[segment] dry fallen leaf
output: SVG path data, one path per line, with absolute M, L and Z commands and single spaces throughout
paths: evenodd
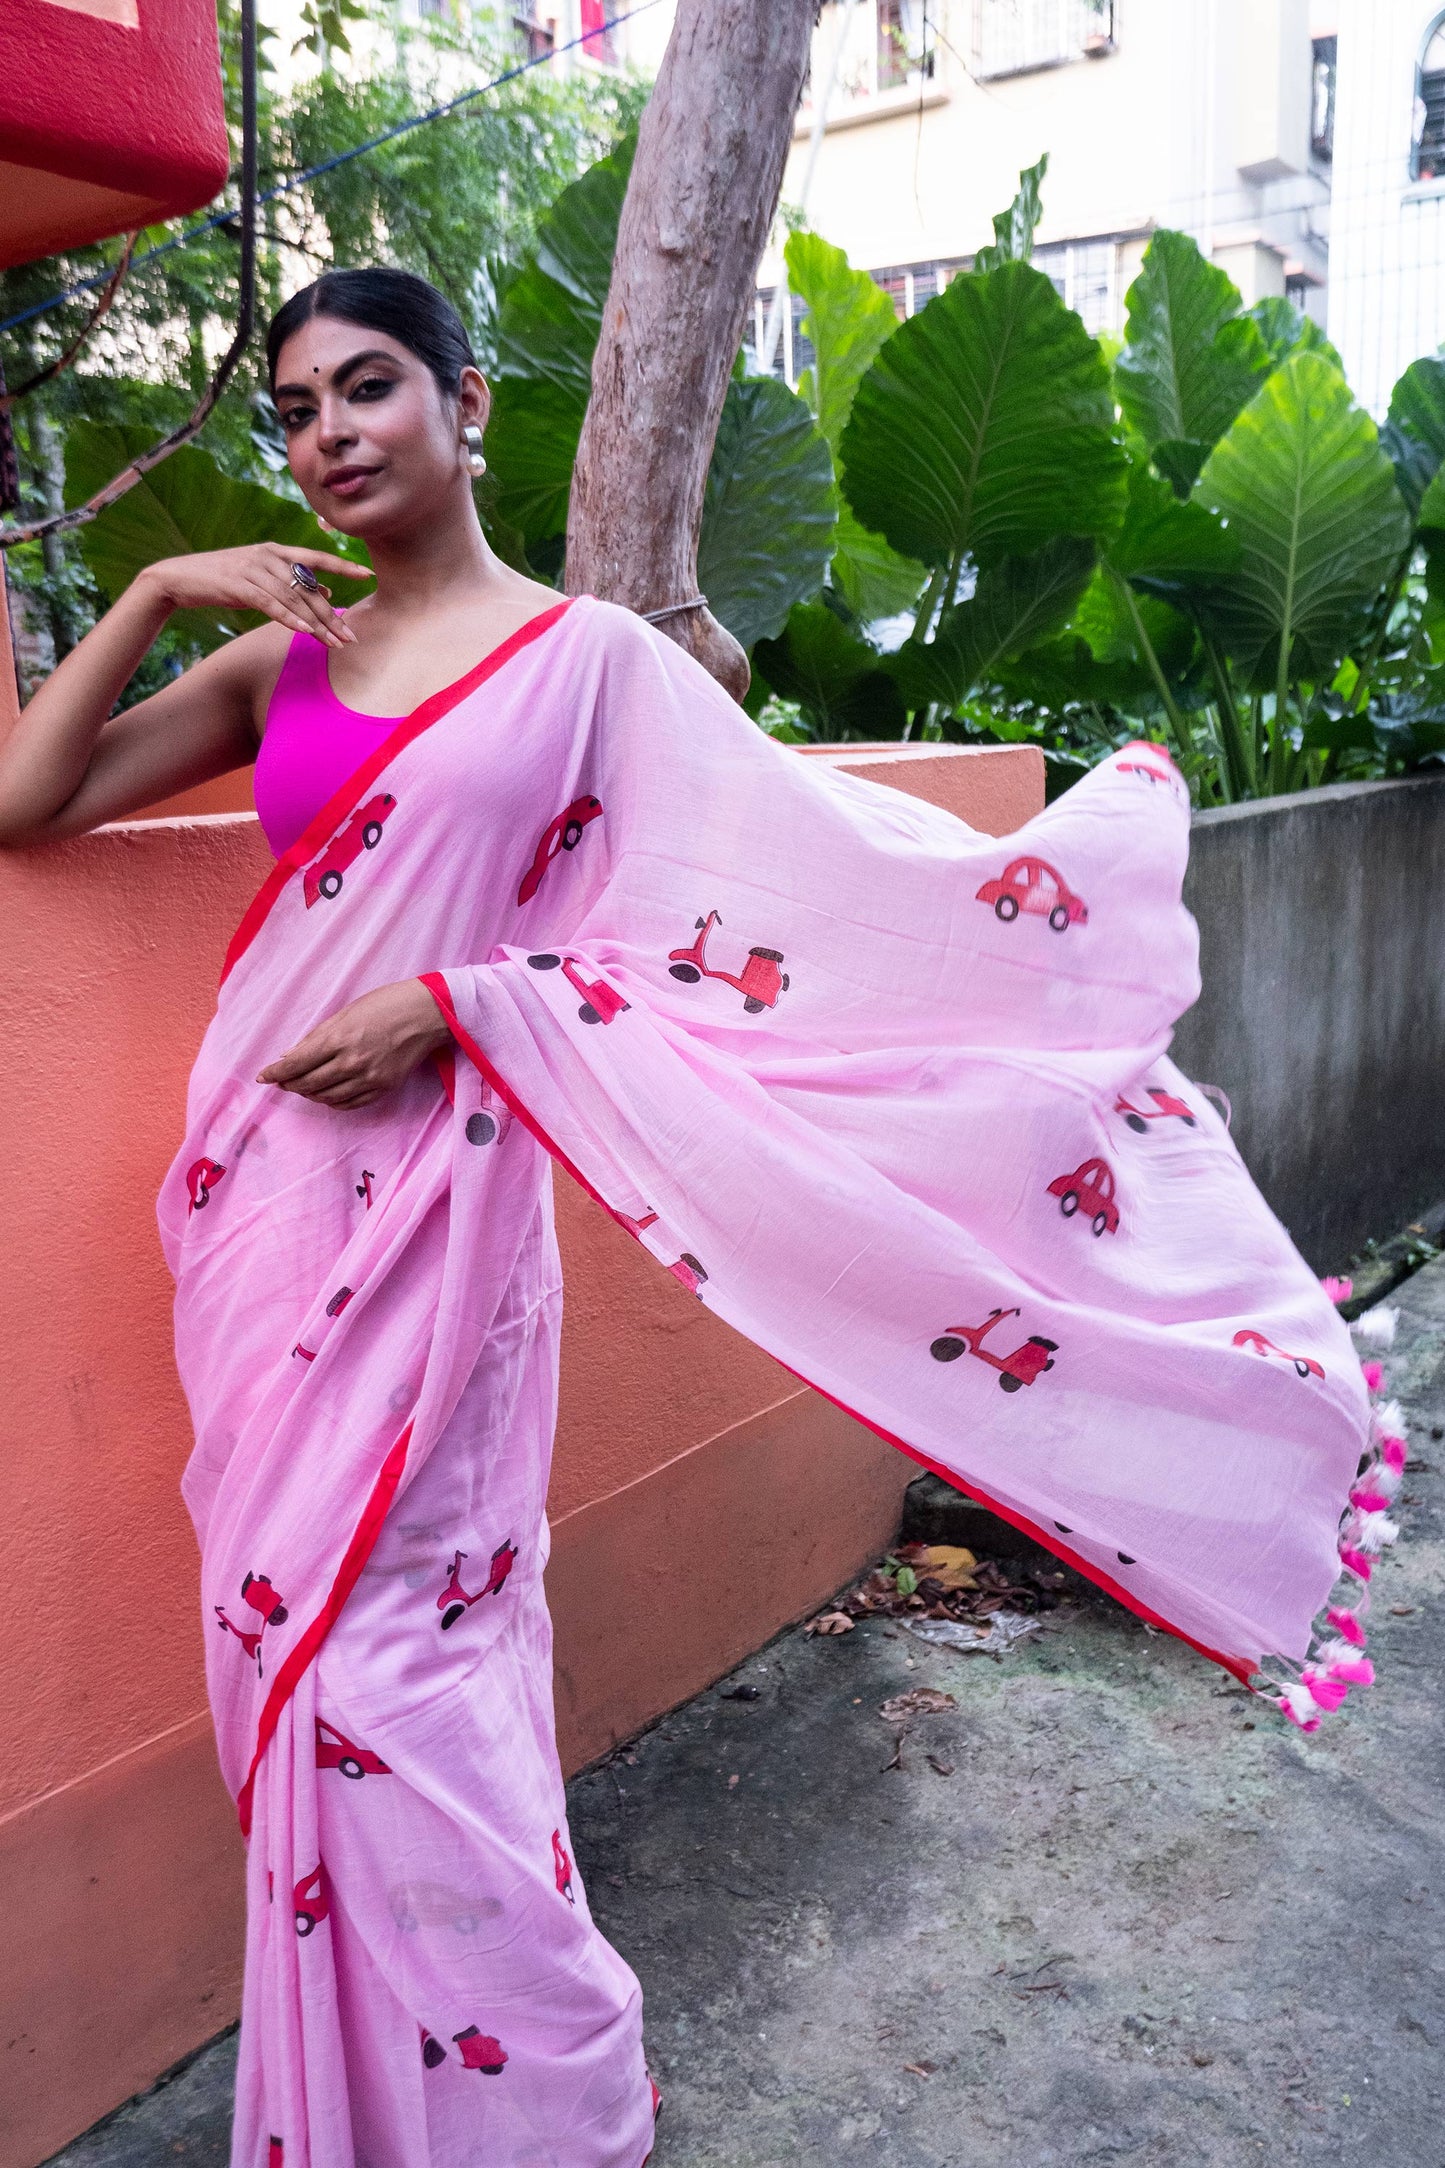
M 930 1753 L 926 1758 L 930 1766 L 940 1775 L 946 1777 L 951 1776 L 954 1772 L 954 1765 L 943 1760 Z
M 916 1568 L 921 1582 L 925 1577 L 938 1582 L 946 1590 L 977 1587 L 975 1575 L 977 1560 L 974 1553 L 964 1547 L 943 1545 L 922 1546 L 923 1554 Z
M 819 1634 L 838 1635 L 854 1630 L 854 1620 L 841 1611 L 833 1610 L 818 1615 L 806 1622 L 804 1630 L 807 1635 Z
M 904 2071 L 922 2078 L 926 2079 L 933 2074 L 936 2066 L 926 2062 L 907 2063 L 903 2066 Z
M 879 1714 L 889 1721 L 900 1721 L 919 1713 L 934 1713 L 957 1708 L 956 1698 L 951 1694 L 929 1687 L 917 1687 L 895 1696 L 880 1706 Z

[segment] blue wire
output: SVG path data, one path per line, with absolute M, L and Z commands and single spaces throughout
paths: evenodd
M 421 114 L 414 115 L 367 140 L 287 179 L 257 198 L 257 208 L 394 139 L 516 79 L 532 69 L 605 33 L 658 4 L 658 0 L 639 0 L 637 4 L 619 14 L 605 18 L 602 25 L 508 70 L 499 76 Z M 107 269 L 0 321 L 0 334 L 108 282 L 114 271 Z M 209 231 L 236 220 L 239 212 L 227 209 L 183 233 L 157 245 L 133 259 L 129 271 L 185 245 Z

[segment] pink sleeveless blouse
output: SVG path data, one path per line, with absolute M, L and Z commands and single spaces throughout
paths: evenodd
M 270 847 L 278 858 L 300 836 L 307 824 L 365 758 L 404 718 L 367 715 L 344 705 L 330 688 L 325 643 L 300 630 L 294 636 L 268 705 L 266 726 L 254 766 L 253 789 L 257 812 Z

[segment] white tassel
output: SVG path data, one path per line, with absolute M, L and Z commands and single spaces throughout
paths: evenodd
M 1374 1412 L 1374 1422 L 1379 1435 L 1397 1437 L 1403 1440 L 1408 1439 L 1409 1433 L 1405 1412 L 1397 1399 L 1379 1406 Z
M 1320 1708 L 1307 1688 L 1300 1684 L 1286 1683 L 1280 1689 L 1280 1702 L 1302 1729 L 1312 1731 L 1318 1728 L 1320 1720 Z
M 1400 1312 L 1398 1308 L 1380 1304 L 1365 1312 L 1354 1320 L 1351 1328 L 1361 1341 L 1371 1346 L 1386 1348 L 1393 1346 Z
M 1355 1528 L 1355 1547 L 1371 1555 L 1377 1554 L 1398 1539 L 1399 1525 L 1381 1511 L 1359 1514 Z
M 1365 1475 L 1359 1479 L 1359 1488 L 1367 1487 L 1387 1497 L 1394 1498 L 1401 1487 L 1402 1474 L 1382 1460 L 1372 1464 Z

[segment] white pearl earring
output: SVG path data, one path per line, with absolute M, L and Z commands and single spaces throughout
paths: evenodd
M 463 461 L 469 473 L 475 478 L 479 478 L 486 473 L 487 464 L 483 451 L 483 436 L 480 427 L 470 423 L 463 430 Z

